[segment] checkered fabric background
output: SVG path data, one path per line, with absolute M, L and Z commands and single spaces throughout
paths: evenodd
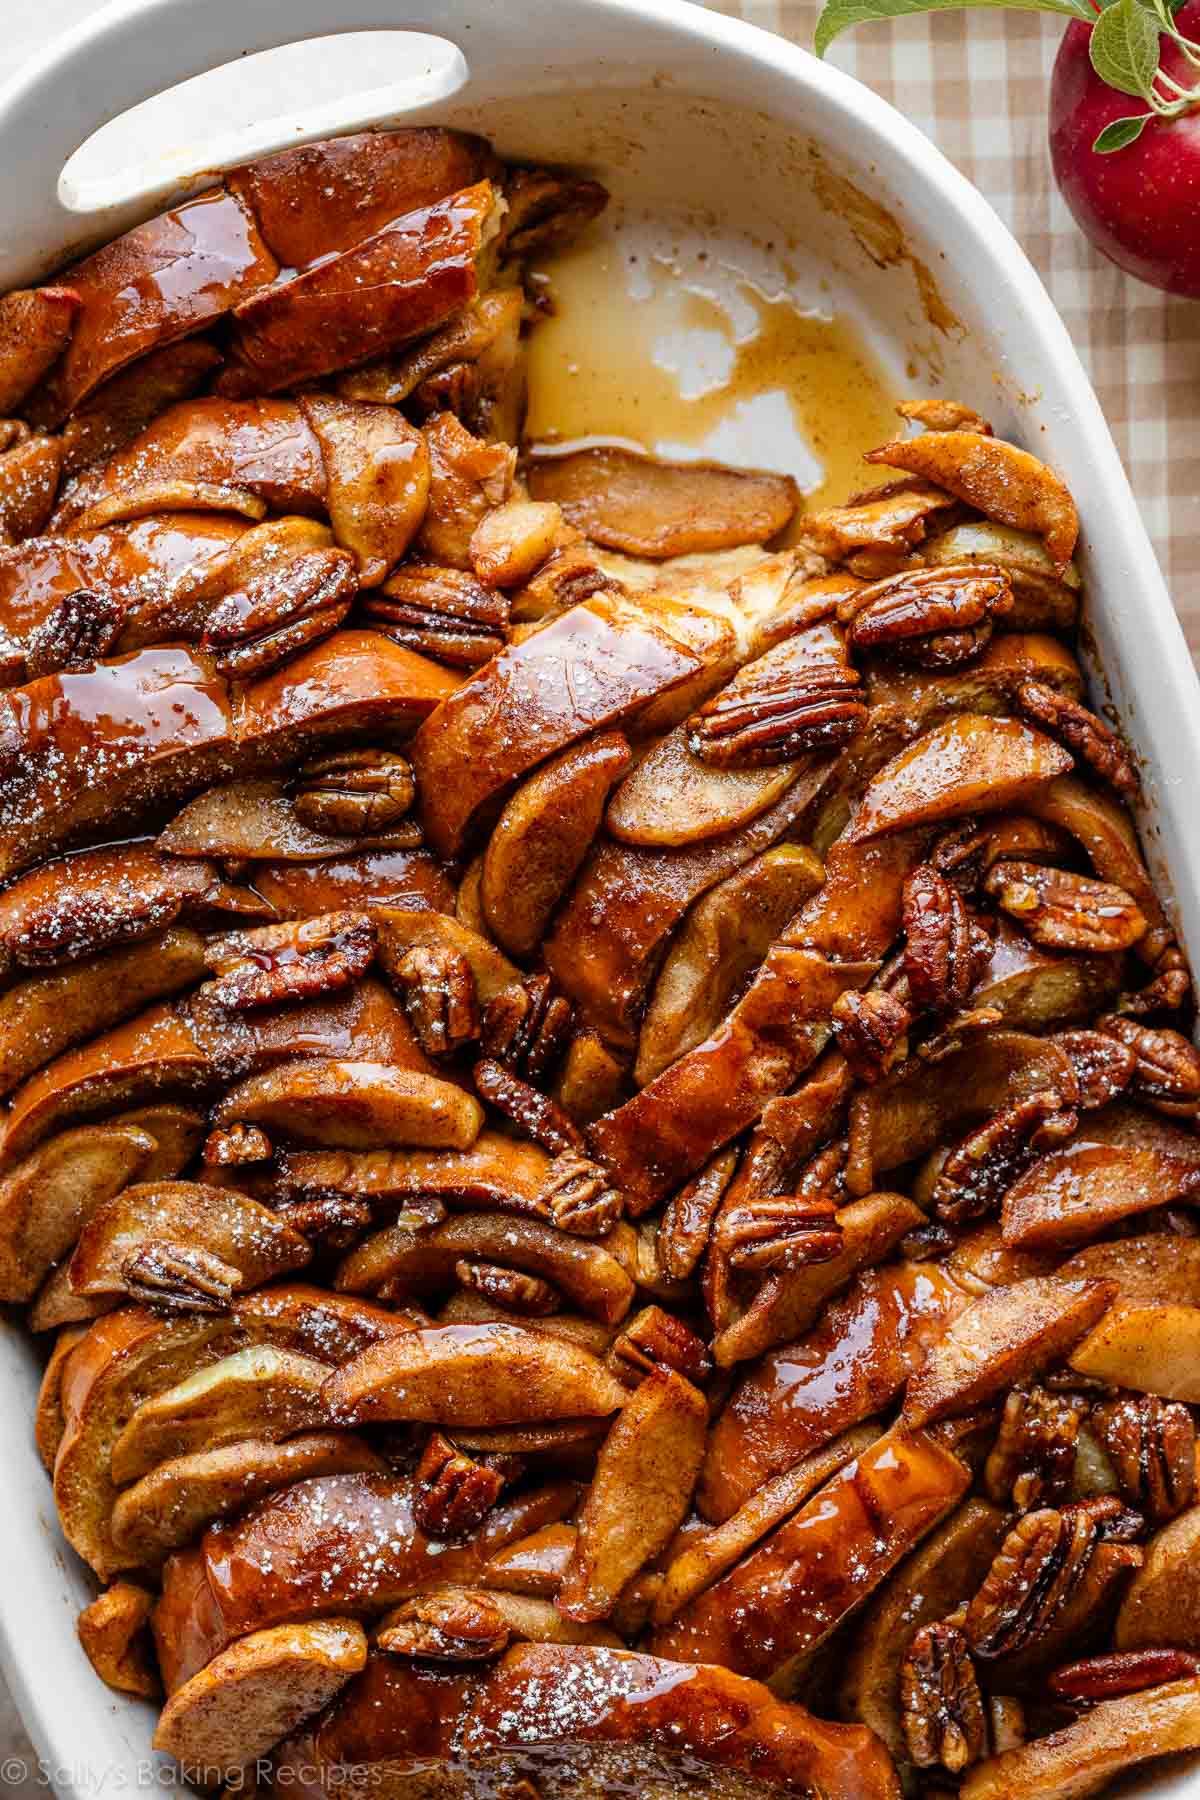
M 1194 655 L 1200 660 L 1200 301 L 1175 300 L 1126 277 L 1092 249 L 1075 225 L 1053 181 L 1046 139 L 1046 109 L 1052 66 L 1065 23 L 1051 16 L 980 12 L 930 15 L 858 28 L 836 41 L 829 58 L 902 109 L 982 191 L 1031 257 L 1071 333 L 1100 398 L 1185 626 Z M 714 8 L 810 46 L 820 0 L 714 0 Z

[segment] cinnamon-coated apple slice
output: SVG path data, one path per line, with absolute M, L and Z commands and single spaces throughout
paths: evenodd
M 855 1426 L 829 1444 L 803 1457 L 791 1468 L 763 1483 L 727 1521 L 692 1536 L 666 1566 L 663 1583 L 651 1606 L 651 1618 L 656 1627 L 668 1624 L 690 1600 L 723 1576 L 752 1546 L 794 1512 L 841 1467 L 868 1449 L 881 1434 L 876 1423 Z
M 1200 1143 L 1192 1131 L 1120 1100 L 1088 1117 L 1070 1143 L 1045 1153 L 1017 1178 L 1004 1197 L 1002 1215 L 1005 1243 L 1020 1249 L 1061 1248 L 1083 1243 L 1134 1215 L 1176 1202 L 1200 1187 Z
M 112 1446 L 111 1477 L 120 1486 L 137 1480 L 158 1465 L 206 1448 L 215 1448 L 253 1438 L 277 1441 L 330 1422 L 321 1395 L 329 1371 L 326 1362 L 272 1345 L 253 1345 L 234 1352 L 144 1401 L 134 1412 Z
M 1079 1373 L 1108 1384 L 1194 1405 L 1200 1403 L 1200 1306 L 1175 1303 L 1141 1304 L 1116 1304 L 1071 1352 L 1070 1365 Z
M 496 162 L 485 140 L 439 127 L 422 127 L 383 132 L 364 132 L 284 150 L 226 172 L 225 185 L 240 196 L 256 218 L 263 238 L 284 269 L 300 270 L 364 239 L 397 217 L 461 189 L 491 172 Z
M 325 1706 L 365 1664 L 368 1644 L 362 1626 L 352 1619 L 326 1619 L 251 1634 L 214 1658 L 213 1662 L 172 1694 L 161 1714 L 153 1739 L 155 1748 L 172 1754 L 182 1765 L 232 1775 L 269 1751 L 305 1719 Z
M 970 1470 L 930 1434 L 897 1425 L 836 1473 L 792 1518 L 784 1522 L 721 1579 L 690 1602 L 671 1623 L 654 1631 L 649 1646 L 653 1653 L 689 1662 L 718 1662 L 738 1673 L 781 1681 L 857 1607 L 952 1508 L 970 1486 Z
M 474 298 L 480 286 L 480 265 L 497 220 L 499 196 L 489 180 L 484 180 L 392 219 L 339 254 L 321 260 L 290 280 L 251 296 L 236 309 L 231 362 L 217 385 L 225 392 L 274 392 L 361 363 L 405 340 L 429 334 Z
M 996 917 L 992 953 L 968 998 L 967 1007 L 996 1009 L 1005 1024 L 1017 1030 L 1036 1031 L 1049 1026 L 1081 1024 L 1109 1006 L 1121 986 L 1122 960 L 1118 955 L 1063 955 L 1038 948 L 1017 925 L 1002 914 Z
M 449 1426 L 490 1426 L 608 1414 L 621 1407 L 626 1393 L 595 1356 L 542 1334 L 501 1324 L 420 1330 L 372 1348 L 336 1372 L 326 1387 L 330 1419 L 347 1424 L 393 1419 L 417 1420 Z
M 409 1144 L 432 1148 L 467 1149 L 476 1140 L 483 1123 L 483 1109 L 474 1097 L 451 1083 L 421 1072 L 377 1063 L 315 1059 L 286 1064 L 251 1077 L 229 1090 L 212 1113 L 215 1124 L 252 1123 L 298 1144 L 363 1150 Z
M 899 1763 L 909 1759 L 902 1720 L 900 1694 L 901 1665 L 917 1628 L 940 1621 L 977 1590 L 1008 1532 L 1005 1514 L 984 1500 L 972 1497 L 966 1501 L 895 1571 L 864 1611 L 840 1688 L 841 1713 L 873 1729 Z
M 530 492 L 538 499 L 557 502 L 568 521 L 596 543 L 634 556 L 658 559 L 767 541 L 783 530 L 799 506 L 799 493 L 791 477 L 709 463 L 672 463 L 611 446 L 535 458 L 529 472 Z
M 564 1617 L 550 1599 L 497 1591 L 485 1587 L 467 1588 L 450 1586 L 435 1588 L 416 1603 L 431 1602 L 436 1617 L 451 1626 L 456 1617 L 471 1616 L 476 1620 L 486 1619 L 497 1627 L 493 1647 L 499 1640 L 574 1645 L 583 1644 L 600 1645 L 616 1650 L 624 1649 L 624 1641 L 616 1632 L 598 1623 L 581 1624 Z M 375 1646 L 391 1655 L 433 1656 L 425 1637 L 418 1638 L 413 1630 L 412 1605 L 404 1605 L 382 1619 L 375 1635 Z M 446 1663 L 457 1663 L 462 1648 L 446 1630 Z
M 1061 479 L 1040 459 L 1004 440 L 968 431 L 930 431 L 910 439 L 895 440 L 865 454 L 865 461 L 905 470 L 957 497 L 993 520 L 1040 537 L 1056 573 L 1060 574 L 1068 567 L 1078 536 L 1078 517 L 1073 499 Z
M 148 1181 L 129 1186 L 90 1214 L 70 1263 L 70 1285 L 77 1294 L 131 1293 L 149 1300 L 160 1285 L 166 1298 L 178 1294 L 178 1303 L 218 1310 L 239 1293 L 302 1267 L 311 1259 L 311 1246 L 268 1208 L 233 1189 L 192 1181 Z M 219 1273 L 211 1270 L 209 1258 L 222 1265 Z
M 714 1359 L 723 1368 L 751 1359 L 777 1344 L 790 1343 L 812 1326 L 824 1304 L 850 1282 L 861 1268 L 883 1262 L 905 1234 L 925 1222 L 919 1208 L 901 1194 L 882 1192 L 858 1198 L 839 1208 L 836 1217 L 843 1245 L 838 1255 L 823 1263 L 768 1275 L 753 1295 L 744 1311 L 717 1333 L 712 1346 Z
M 553 1522 L 510 1544 L 495 1553 L 483 1567 L 482 1580 L 487 1589 L 533 1597 L 555 1597 L 577 1541 L 577 1527 L 574 1523 Z
M 52 513 L 59 485 L 63 453 L 61 441 L 54 437 L 33 435 L 24 438 L 0 454 L 0 531 L 6 544 L 34 537 L 43 530 Z
M 491 833 L 482 863 L 480 895 L 481 907 L 491 932 L 512 956 L 530 958 L 543 938 L 552 911 L 572 881 L 598 831 L 609 791 L 630 761 L 629 743 L 620 732 L 609 730 L 568 748 L 526 779 L 508 801 Z
M 146 1006 L 191 986 L 204 972 L 203 940 L 196 932 L 176 926 L 152 941 L 86 958 L 47 972 L 29 975 L 0 996 L 0 1093 L 9 1093 L 34 1072 L 71 1047 L 107 1029 Z
M 165 1684 L 170 1693 L 234 1640 L 249 1632 L 334 1610 L 370 1617 L 440 1583 L 474 1582 L 493 1553 L 564 1516 L 578 1501 L 577 1484 L 562 1480 L 501 1497 L 475 1532 L 455 1545 L 427 1537 L 414 1523 L 412 1478 L 391 1473 L 334 1475 L 302 1481 L 263 1499 L 238 1518 L 210 1529 L 197 1547 L 180 1552 L 166 1563 L 155 1629 Z
M 1021 806 L 1074 765 L 1069 753 L 1049 738 L 1016 721 L 964 713 L 932 728 L 888 763 L 869 783 L 850 827 L 851 839 L 860 841 L 886 833 L 972 814 Z
M 0 416 L 15 416 L 23 401 L 59 357 L 69 340 L 82 297 L 69 286 L 45 286 L 37 289 L 15 289 L 0 299 Z
M 654 1369 L 626 1402 L 604 1441 L 579 1519 L 576 1543 L 555 1600 L 564 1617 L 586 1623 L 608 1617 L 624 1587 L 665 1548 L 686 1514 L 703 1455 L 708 1413 L 703 1394 L 672 1369 Z
M 69 1249 L 92 1214 L 141 1172 L 155 1152 L 155 1139 L 148 1131 L 115 1122 L 64 1131 L 45 1143 L 0 1179 L 0 1297 L 9 1302 L 28 1301 L 53 1265 Z
M 1118 1651 L 1142 1650 L 1164 1645 L 1192 1651 L 1200 1650 L 1200 1582 L 1200 1506 L 1194 1505 L 1153 1533 L 1147 1545 L 1143 1567 L 1134 1574 L 1120 1608 L 1114 1630 L 1114 1642 Z
M 164 829 L 158 840 L 159 848 L 180 860 L 213 856 L 280 862 L 308 862 L 347 855 L 347 840 L 311 830 L 297 817 L 283 779 L 263 778 L 226 783 L 208 789 L 187 804 Z M 395 830 L 354 840 L 364 851 L 377 847 L 410 847 L 421 841 L 417 823 L 403 819 Z
M 730 1517 L 763 1482 L 787 1470 L 805 1456 L 890 1403 L 970 1296 L 937 1264 L 898 1263 L 864 1271 L 800 1341 L 769 1352 L 743 1374 L 714 1425 L 697 1495 L 698 1507 L 705 1517 L 720 1522 Z M 828 1381 L 831 1367 L 840 1371 L 836 1385 Z
M 1111 1282 L 1032 1277 L 983 1294 L 949 1323 L 943 1335 L 931 1345 L 923 1363 L 909 1380 L 902 1417 L 912 1427 L 968 1412 L 1027 1379 L 1066 1354 L 1108 1310 L 1116 1291 Z
M 168 1554 L 196 1540 L 210 1524 L 233 1514 L 274 1491 L 317 1476 L 360 1472 L 384 1474 L 387 1466 L 363 1439 L 351 1433 L 327 1430 L 302 1433 L 277 1443 L 260 1436 L 168 1459 L 121 1492 L 112 1515 L 112 1535 L 118 1551 L 139 1567 L 156 1568 Z
M 410 1290 L 415 1296 L 452 1285 L 457 1264 L 465 1258 L 524 1271 L 549 1282 L 568 1304 L 611 1325 L 627 1314 L 634 1295 L 634 1283 L 621 1264 L 602 1244 L 574 1237 L 536 1219 L 466 1211 L 427 1228 L 400 1224 L 370 1237 L 350 1251 L 337 1270 L 336 1284 L 343 1292 L 377 1293 L 386 1285 L 392 1294 Z
M 1052 1733 L 985 1759 L 967 1772 L 960 1792 L 964 1800 L 1083 1800 L 1107 1787 L 1115 1776 L 1146 1761 L 1200 1746 L 1200 1680 L 1186 1679 L 1103 1701 Z
M 301 406 L 320 446 L 327 478 L 327 507 L 335 542 L 355 554 L 361 586 L 376 586 L 401 559 L 422 523 L 429 497 L 430 463 L 426 440 L 395 408 L 372 406 L 317 394 L 304 397 Z
M 714 886 L 692 907 L 674 938 L 650 996 L 640 1033 L 634 1072 L 639 1085 L 645 1086 L 682 1054 L 698 1045 L 716 1029 L 742 982 L 766 955 L 772 942 L 803 903 L 822 884 L 823 870 L 819 859 L 802 844 L 775 845 Z
M 1067 1279 L 1106 1280 L 1116 1285 L 1115 1305 L 1192 1304 L 1200 1293 L 1200 1239 L 1165 1232 L 1098 1243 L 1077 1252 L 1061 1265 L 1060 1273 Z
M 117 1580 L 79 1613 L 76 1630 L 82 1647 L 97 1675 L 114 1691 L 151 1699 L 160 1698 L 162 1690 L 154 1662 L 148 1626 L 155 1599 L 150 1589 L 126 1580 Z
M 496 809 L 515 782 L 541 762 L 598 729 L 617 726 L 651 702 L 713 672 L 714 681 L 734 648 L 734 630 L 727 618 L 658 598 L 607 593 L 594 594 L 492 659 L 441 706 L 413 740 L 412 755 L 427 828 L 435 848 L 444 856 L 457 855 L 489 808 Z
M 575 1001 L 589 1022 L 613 1048 L 632 1050 L 637 1041 L 636 1016 L 667 941 L 692 903 L 795 829 L 815 806 L 833 764 L 833 758 L 814 758 L 810 769 L 754 820 L 732 832 L 679 847 L 655 847 L 598 841 L 551 925 L 542 954 L 558 986 Z
M 78 472 L 123 450 L 168 407 L 195 396 L 222 365 L 223 357 L 215 345 L 197 338 L 173 343 L 145 355 L 105 381 L 71 414 L 62 431 L 64 477 Z
M 800 768 L 794 761 L 757 769 L 716 769 L 700 761 L 687 746 L 687 725 L 683 723 L 650 748 L 620 784 L 609 803 L 605 816 L 606 828 L 618 841 L 637 845 L 676 847 L 731 832 L 759 817 L 794 783 Z
M 0 1153 L 6 1165 L 24 1155 L 59 1125 L 155 1100 L 203 1093 L 216 1083 L 214 1067 L 181 1014 L 170 1003 L 161 1003 L 91 1042 L 63 1054 L 23 1084 L 14 1097 Z
M 969 1122 L 997 1112 L 1039 1092 L 1057 1092 L 1064 1106 L 1072 1105 L 1077 1092 L 1076 1078 L 1066 1055 L 1053 1040 L 998 1028 L 977 1031 L 937 1061 L 925 1062 L 913 1059 L 863 1093 L 852 1131 L 861 1135 L 863 1152 L 878 1174 L 921 1156 L 960 1135 Z
M 69 270 L 64 279 L 79 297 L 80 306 L 65 353 L 36 397 L 35 413 L 44 424 L 58 424 L 104 380 L 140 356 L 197 330 L 236 305 L 243 296 L 275 278 L 279 265 L 261 239 L 251 213 L 235 195 L 213 188 L 121 235 Z
M 284 1151 L 278 1160 L 275 1193 L 284 1200 L 319 1193 L 334 1193 L 365 1199 L 381 1210 L 423 1197 L 432 1197 L 457 1210 L 504 1209 L 506 1198 L 521 1210 L 530 1210 L 544 1188 L 550 1165 L 549 1155 L 537 1145 L 485 1128 L 467 1150 L 402 1149 L 361 1152 L 341 1151 Z

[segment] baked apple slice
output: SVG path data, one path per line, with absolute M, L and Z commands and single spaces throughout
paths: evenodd
M 201 339 L 182 340 L 145 355 L 101 384 L 74 411 L 62 429 L 63 476 L 73 475 L 115 454 L 141 434 L 168 407 L 194 397 L 222 365 L 224 358 L 214 345 Z
M 69 286 L 45 286 L 37 289 L 15 289 L 0 299 L 0 416 L 11 417 L 17 413 L 23 401 L 59 357 L 69 341 L 82 297 Z
M 248 1763 L 262 1757 L 303 1720 L 326 1705 L 367 1660 L 367 1642 L 362 1626 L 350 1619 L 322 1619 L 251 1634 L 232 1646 L 172 1694 L 160 1717 L 153 1739 L 154 1748 L 169 1752 L 182 1764 L 213 1773 L 221 1770 L 235 1780 Z
M 557 1609 L 567 1618 L 586 1624 L 609 1616 L 625 1586 L 666 1547 L 687 1512 L 704 1451 L 708 1412 L 702 1392 L 673 1370 L 658 1368 L 650 1373 L 624 1405 L 603 1444 L 579 1519 L 576 1542 L 556 1597 Z
M 932 728 L 890 761 L 869 783 L 850 827 L 851 840 L 860 840 L 962 816 L 1028 805 L 1034 796 L 1073 766 L 1071 755 L 1051 739 L 1014 720 L 964 713 Z
M 446 700 L 415 737 L 411 754 L 432 845 L 444 856 L 457 855 L 488 811 L 496 811 L 514 783 L 538 764 L 598 729 L 618 726 L 657 699 L 711 676 L 715 682 L 735 648 L 734 630 L 728 619 L 661 595 L 626 596 L 601 592 L 553 619 L 520 643 L 512 643 Z
M 984 1294 L 951 1320 L 908 1382 L 902 1418 L 912 1428 L 971 1411 L 1061 1359 L 1109 1308 L 1115 1293 L 1114 1285 L 1101 1281 L 1066 1280 L 1058 1277 L 1033 1277 Z
M 473 1096 L 451 1083 L 422 1072 L 379 1063 L 316 1059 L 285 1064 L 250 1077 L 227 1092 L 212 1114 L 216 1125 L 239 1123 L 255 1124 L 298 1144 L 368 1150 L 385 1146 L 411 1144 L 434 1148 L 467 1149 L 476 1140 L 483 1122 L 483 1109 Z
M 1113 1777 L 1148 1760 L 1200 1746 L 1200 1682 L 1185 1679 L 1102 1702 L 1062 1728 L 981 1762 L 967 1773 L 960 1791 L 964 1800 L 1084 1800 L 1107 1786 Z
M 337 1271 L 336 1284 L 344 1292 L 377 1294 L 386 1288 L 391 1298 L 410 1292 L 416 1296 L 453 1285 L 458 1265 L 465 1260 L 503 1269 L 518 1269 L 549 1283 L 566 1304 L 613 1326 L 627 1313 L 634 1297 L 634 1283 L 622 1264 L 602 1244 L 571 1236 L 547 1222 L 497 1213 L 464 1212 L 432 1226 L 398 1225 L 366 1239 L 348 1254 Z
M 537 499 L 557 502 L 567 520 L 594 542 L 633 556 L 657 559 L 765 542 L 784 529 L 799 506 L 799 492 L 790 477 L 708 463 L 671 463 L 610 446 L 535 458 L 529 472 L 530 491 Z
M 841 1469 L 792 1518 L 784 1522 L 717 1583 L 690 1602 L 671 1623 L 653 1632 L 649 1648 L 655 1654 L 692 1662 L 717 1662 L 737 1673 L 782 1681 L 801 1658 L 816 1648 L 956 1504 L 970 1484 L 970 1470 L 929 1434 L 896 1426 Z
M 311 1257 L 311 1247 L 268 1208 L 232 1189 L 190 1181 L 155 1181 L 128 1186 L 89 1216 L 69 1265 L 72 1291 L 83 1295 L 126 1294 L 151 1302 L 160 1291 L 165 1303 L 217 1311 L 230 1304 L 233 1295 L 305 1266 Z
M 214 188 L 132 229 L 71 268 L 64 279 L 79 301 L 73 330 L 63 355 L 32 403 L 34 415 L 45 425 L 57 425 L 104 381 L 138 357 L 200 329 L 235 306 L 244 296 L 274 279 L 280 267 L 259 234 L 252 213 L 237 196 Z
M 508 801 L 494 827 L 482 861 L 480 903 L 490 931 L 512 956 L 530 958 L 544 937 L 551 913 L 573 880 L 600 826 L 608 793 L 630 761 L 629 745 L 621 733 L 609 730 L 568 748 L 526 779 Z
M 321 1393 L 329 1372 L 326 1362 L 272 1345 L 253 1345 L 234 1352 L 142 1402 L 114 1441 L 111 1459 L 112 1480 L 120 1487 L 135 1481 L 162 1464 L 207 1448 L 212 1449 L 254 1438 L 276 1441 L 330 1423 Z
M 314 393 L 304 398 L 302 408 L 320 446 L 327 478 L 327 507 L 335 542 L 356 555 L 360 585 L 374 587 L 400 561 L 423 521 L 429 495 L 430 463 L 426 440 L 393 408 L 364 405 Z
M 761 815 L 793 785 L 801 763 L 785 762 L 762 768 L 714 768 L 701 761 L 689 748 L 686 722 L 651 747 L 624 779 L 610 801 L 604 820 L 608 832 L 620 842 L 653 847 L 676 847 L 733 832 Z
M 1071 1352 L 1070 1366 L 1082 1375 L 1110 1385 L 1155 1394 L 1164 1399 L 1200 1405 L 1200 1306 L 1175 1303 L 1115 1305 Z
M 1143 1567 L 1134 1574 L 1117 1617 L 1113 1640 L 1118 1651 L 1138 1651 L 1165 1645 L 1190 1651 L 1200 1650 L 1200 1614 L 1197 1575 L 1200 1570 L 1200 1506 L 1193 1506 L 1154 1533 L 1147 1546 Z
M 327 1385 L 326 1398 L 331 1419 L 347 1424 L 392 1419 L 419 1420 L 451 1427 L 480 1427 L 606 1415 L 621 1407 L 625 1392 L 594 1355 L 543 1334 L 513 1326 L 484 1325 L 418 1330 L 385 1345 L 376 1346 L 340 1369 Z
M 236 309 L 232 342 L 233 358 L 219 382 L 222 391 L 271 393 L 365 361 L 405 341 L 428 334 L 469 303 L 479 290 L 480 259 L 496 225 L 498 196 L 490 181 L 485 180 L 397 217 L 335 256 L 323 258 L 290 280 L 248 296 Z
M 91 1216 L 142 1171 L 156 1150 L 156 1141 L 149 1132 L 128 1124 L 113 1123 L 66 1130 L 38 1148 L 0 1180 L 0 1297 L 9 1302 L 28 1301 L 55 1262 L 68 1251 Z
M 239 1511 L 268 1494 L 310 1478 L 343 1473 L 385 1473 L 384 1461 L 359 1437 L 347 1432 L 316 1431 L 298 1434 L 279 1444 L 260 1437 L 198 1451 L 163 1462 L 121 1493 L 112 1512 L 112 1535 L 117 1549 L 134 1567 L 158 1567 L 166 1556 L 199 1538 L 208 1526 Z
M 188 803 L 160 834 L 158 847 L 179 860 L 212 856 L 286 863 L 347 857 L 347 839 L 311 829 L 298 816 L 283 779 L 264 778 L 227 783 L 210 788 Z M 420 841 L 416 822 L 403 819 L 395 830 L 378 835 L 367 833 L 354 841 L 364 852 L 377 847 L 407 848 Z
M 1200 1186 L 1200 1142 L 1185 1128 L 1120 1100 L 1088 1117 L 1072 1141 L 1039 1157 L 1015 1182 L 1004 1196 L 1002 1216 L 1005 1243 L 1020 1249 L 1059 1248 L 1083 1243 L 1127 1219 L 1187 1197 Z
M 301 1481 L 258 1502 L 240 1517 L 209 1529 L 199 1545 L 167 1559 L 154 1626 L 165 1686 L 171 1693 L 231 1643 L 251 1631 L 307 1620 L 323 1612 L 376 1615 L 435 1585 L 474 1582 L 491 1555 L 570 1511 L 579 1492 L 572 1482 L 550 1483 L 498 1501 L 475 1532 L 455 1546 L 425 1536 L 413 1516 L 414 1484 L 411 1478 L 366 1473 L 337 1475 Z
M 29 436 L 21 439 L 10 448 L 0 453 L 0 531 L 6 544 L 32 538 L 44 529 L 52 513 L 59 485 L 63 452 L 61 443 L 57 438 L 46 436 Z
M 1061 954 L 1040 948 L 1010 919 L 998 915 L 991 956 L 967 998 L 968 1009 L 989 1008 L 1000 1013 L 1003 1023 L 1018 1031 L 1039 1031 L 1047 1026 L 1082 1024 L 1106 1008 L 1119 990 L 1122 976 L 1121 957 L 1114 955 Z
M 741 1507 L 762 1482 L 780 1474 L 841 1433 L 889 1404 L 968 1300 L 968 1294 L 937 1264 L 900 1263 L 866 1271 L 857 1278 L 845 1296 L 832 1302 L 814 1329 L 801 1341 L 771 1351 L 741 1377 L 713 1427 L 697 1496 L 698 1508 L 705 1517 L 722 1523 Z M 839 1370 L 838 1381 L 830 1383 L 829 1369 Z
M 507 1201 L 514 1210 L 532 1211 L 545 1187 L 552 1159 L 539 1146 L 485 1128 L 467 1150 L 284 1151 L 278 1161 L 274 1193 L 283 1201 L 330 1193 L 364 1199 L 380 1211 L 390 1207 L 403 1209 L 405 1202 L 425 1197 L 436 1199 L 456 1210 L 505 1209 Z
M 34 1437 L 39 1456 L 48 1475 L 52 1478 L 55 1461 L 65 1428 L 61 1391 L 62 1374 L 67 1360 L 74 1349 L 86 1335 L 88 1327 L 84 1324 L 65 1326 L 58 1334 L 43 1373 L 39 1388 L 34 1420 Z

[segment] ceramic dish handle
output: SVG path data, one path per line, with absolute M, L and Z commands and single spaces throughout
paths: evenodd
M 146 215 L 156 197 L 202 169 L 238 160 L 237 154 L 211 156 L 211 146 L 197 145 L 194 165 L 174 154 L 164 177 L 148 146 L 147 179 L 102 208 L 67 204 L 59 183 L 66 160 L 101 125 L 177 83 L 243 56 L 312 38 L 365 30 L 424 31 L 450 42 L 459 52 L 432 91 L 415 90 L 410 99 L 387 105 L 388 88 L 364 97 L 365 111 L 339 114 L 335 130 L 389 119 L 427 117 L 468 82 L 471 61 L 480 67 L 511 66 L 517 51 L 499 0 L 483 6 L 473 0 L 326 0 L 115 0 L 25 64 L 0 92 L 0 288 L 37 277 L 70 253 L 108 237 Z M 274 143 L 261 129 L 241 154 L 255 154 L 322 134 L 321 121 L 315 117 L 312 129 L 297 130 L 282 118 Z M 535 11 L 550 11 L 534 0 Z

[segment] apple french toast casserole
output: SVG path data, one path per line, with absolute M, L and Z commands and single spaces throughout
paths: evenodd
M 1130 1764 L 1200 1745 L 1200 1521 L 1193 1408 L 1200 1405 L 1200 1076 L 1189 971 L 1130 824 L 1139 771 L 1083 693 L 1076 505 L 1052 469 L 946 398 L 906 402 L 874 488 L 808 513 L 791 478 L 592 445 L 521 456 L 524 345 L 554 298 L 536 264 L 590 225 L 607 194 L 581 175 L 501 164 L 481 139 L 429 128 L 332 140 L 253 163 L 0 305 L 0 1291 L 47 1349 L 35 1430 L 65 1538 L 98 1580 L 78 1637 L 104 1682 L 162 1704 L 155 1741 L 199 1788 L 520 1800 L 578 1797 L 1060 1800 L 1095 1793 Z

